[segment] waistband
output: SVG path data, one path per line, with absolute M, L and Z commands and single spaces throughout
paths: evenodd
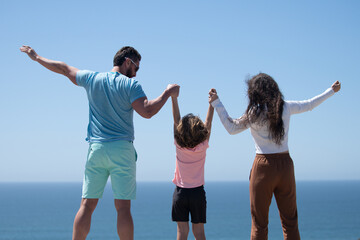
M 121 144 L 125 143 L 125 144 L 129 143 L 133 144 L 133 141 L 125 140 L 116 140 L 112 141 L 103 141 L 93 142 L 89 142 L 90 146 L 92 144 L 100 144 L 104 145 L 117 144 Z
M 258 154 L 257 152 L 256 157 L 257 158 L 261 158 L 272 159 L 276 160 L 274 159 L 285 159 L 290 158 L 291 160 L 290 154 L 287 152 L 283 152 L 285 153 L 281 153 L 265 154 Z
M 192 190 L 203 189 L 204 187 L 204 185 L 200 185 L 202 186 L 191 188 L 185 188 L 177 186 L 175 187 L 179 190 L 180 189 L 188 190 Z

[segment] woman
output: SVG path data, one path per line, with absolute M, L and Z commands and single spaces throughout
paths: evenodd
M 296 189 L 293 163 L 288 150 L 288 136 L 290 115 L 309 111 L 319 105 L 328 98 L 340 90 L 341 84 L 337 81 L 328 89 L 321 94 L 311 99 L 304 101 L 284 101 L 283 96 L 273 78 L 266 74 L 260 73 L 247 81 L 249 103 L 246 111 L 244 115 L 238 119 L 231 119 L 219 98 L 215 89 L 211 89 L 209 93 L 209 101 L 216 110 L 223 125 L 230 134 L 237 134 L 249 128 L 255 142 L 256 151 L 256 155 L 250 175 L 250 203 L 252 219 L 251 239 L 267 239 L 268 231 L 268 213 L 273 193 L 277 202 L 283 229 L 284 239 L 300 239 L 298 227 L 298 223 L 296 199 Z

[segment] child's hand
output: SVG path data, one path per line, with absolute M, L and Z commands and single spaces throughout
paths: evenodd
M 211 90 L 210 88 L 209 95 L 209 103 L 211 103 L 217 99 L 218 99 L 218 97 L 216 89 L 212 88 Z
M 341 83 L 339 81 L 335 81 L 337 82 L 333 83 L 333 85 L 331 86 L 334 92 L 338 92 L 341 88 Z

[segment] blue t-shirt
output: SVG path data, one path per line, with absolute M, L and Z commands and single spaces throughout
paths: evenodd
M 133 113 L 132 102 L 141 97 L 145 97 L 146 96 L 140 84 L 135 80 L 117 72 L 108 72 L 102 73 L 85 70 L 77 71 L 76 79 L 77 85 L 84 87 L 87 93 L 89 104 L 89 123 L 87 131 L 87 141 L 92 142 L 100 142 L 121 140 L 134 141 Z

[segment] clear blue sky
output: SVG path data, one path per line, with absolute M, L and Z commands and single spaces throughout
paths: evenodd
M 291 120 L 289 139 L 290 152 L 294 160 L 297 180 L 325 180 L 360 179 L 359 135 L 360 111 L 358 96 L 360 85 L 357 74 L 360 68 L 360 1 L 354 1 L 184 1 L 73 1 L 65 0 L 57 4 L 52 1 L 2 1 L 0 7 L 1 51 L 0 124 L 2 131 L 0 142 L 0 182 L 17 181 L 82 181 L 88 145 L 85 140 L 88 117 L 88 106 L 84 89 L 73 85 L 67 78 L 48 71 L 19 51 L 22 44 L 31 45 L 41 56 L 65 62 L 80 69 L 108 71 L 112 68 L 112 59 L 117 50 L 126 45 L 134 46 L 142 55 L 141 67 L 137 77 L 150 100 L 157 97 L 170 82 L 181 85 L 179 102 L 182 115 L 191 112 L 204 119 L 207 111 L 207 93 L 210 88 L 216 88 L 230 115 L 235 118 L 243 114 L 247 103 L 245 79 L 249 76 L 262 72 L 270 74 L 278 82 L 286 100 L 304 100 L 321 93 L 336 80 L 342 81 L 342 90 L 311 112 L 293 116 Z M 158 114 L 148 121 L 135 114 L 135 145 L 139 156 L 137 164 L 139 181 L 168 181 L 172 180 L 175 164 L 175 152 L 173 144 L 171 107 L 170 100 Z M 249 131 L 234 136 L 228 135 L 215 113 L 205 172 L 207 181 L 247 181 L 255 152 L 252 138 Z

